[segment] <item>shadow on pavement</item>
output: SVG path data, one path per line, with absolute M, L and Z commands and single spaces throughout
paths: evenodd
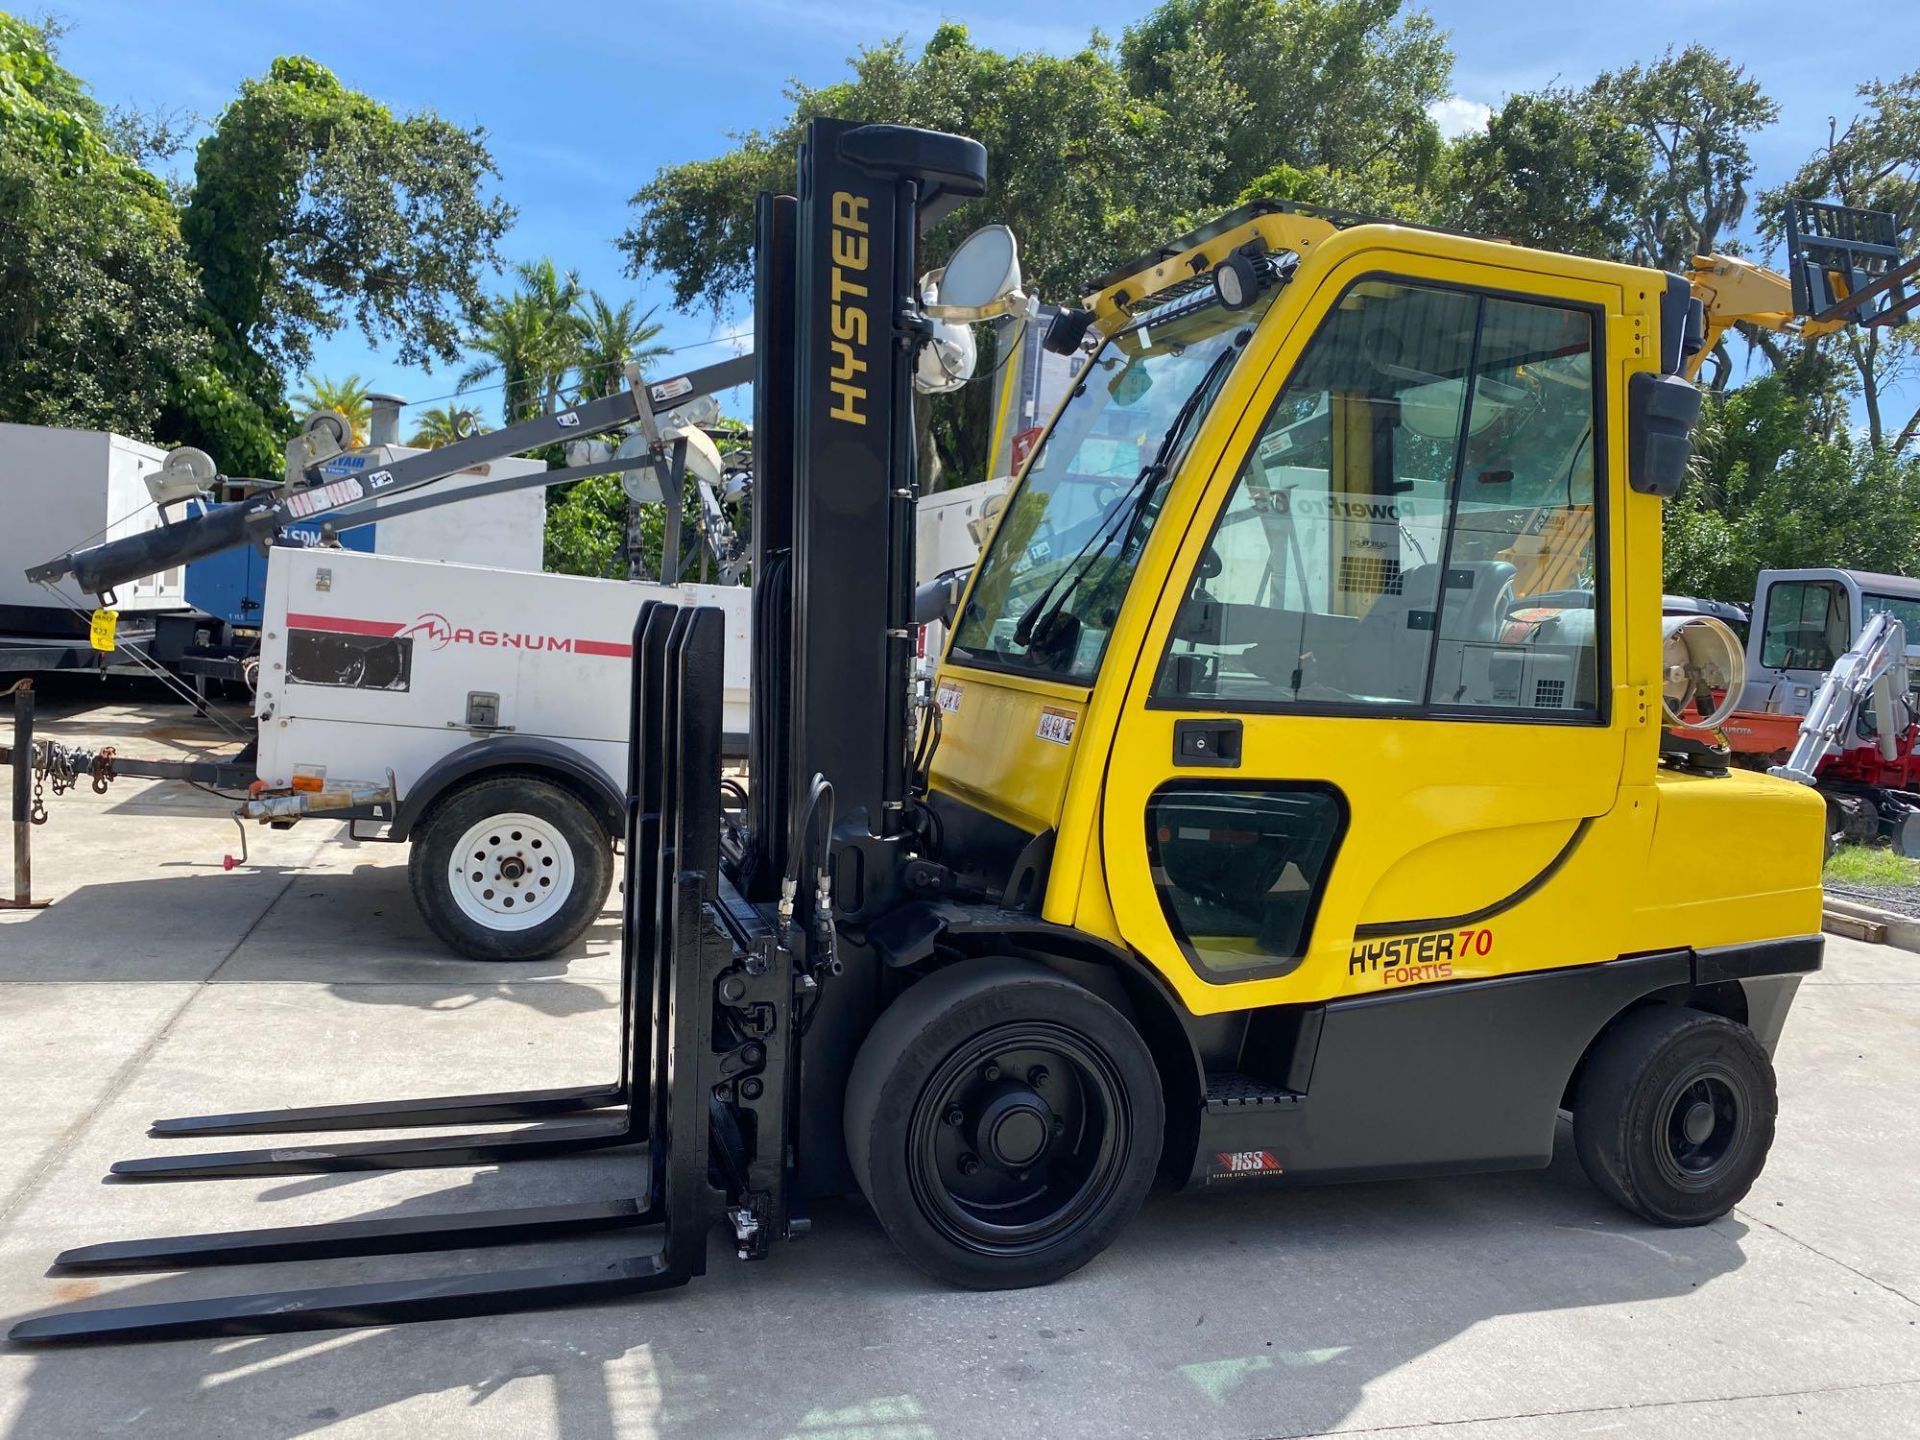
M 813 1240 L 780 1247 L 766 1265 L 740 1266 L 717 1236 L 709 1245 L 711 1273 L 685 1290 L 624 1302 L 390 1329 L 34 1353 L 18 1423 L 20 1435 L 94 1433 L 141 1404 L 158 1416 L 195 1403 L 248 1435 L 299 1436 L 398 1406 L 393 1423 L 442 1434 L 450 1421 L 494 1432 L 572 1437 L 780 1435 L 836 1440 L 972 1435 L 1307 1435 L 1339 1424 L 1374 1381 L 1499 1316 L 1646 1302 L 1686 1294 L 1742 1266 L 1744 1227 L 1732 1219 L 1687 1232 L 1656 1231 L 1616 1212 L 1588 1188 L 1563 1138 L 1551 1169 L 1505 1176 L 1156 1198 L 1107 1256 L 1046 1290 L 984 1294 L 948 1290 L 908 1269 L 862 1206 L 826 1204 Z M 645 1233 L 568 1246 L 322 1264 L 166 1277 L 114 1292 L 121 1303 L 543 1263 L 563 1255 L 608 1257 L 645 1248 Z M 462 1186 L 374 1213 L 398 1215 L 621 1194 L 618 1156 L 480 1173 Z M 1475 1368 L 1546 1363 L 1492 1347 L 1476 1352 Z M 82 1302 L 89 1290 L 63 1281 L 57 1294 Z
M 0 925 L 0 981 L 134 982 L 202 980 L 219 968 L 297 872 L 287 867 L 261 865 L 234 872 L 87 882 L 56 899 L 46 908 L 9 915 Z
M 352 1003 L 453 1008 L 491 1002 L 519 1004 L 556 1016 L 608 1009 L 615 1002 L 594 982 L 614 976 L 620 919 L 617 910 L 604 910 L 583 935 L 557 957 L 529 962 L 472 962 L 455 956 L 427 929 L 412 902 L 404 865 L 364 864 L 345 872 L 255 863 L 225 873 L 214 861 L 179 861 L 177 875 L 84 884 L 44 908 L 0 921 L 0 981 L 155 982 L 217 978 L 217 982 L 318 983 Z M 416 986 L 437 987 L 431 1002 L 420 999 Z

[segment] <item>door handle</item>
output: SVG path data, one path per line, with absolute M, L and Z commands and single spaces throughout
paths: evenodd
M 1242 722 L 1238 719 L 1189 720 L 1175 721 L 1173 762 L 1175 766 L 1235 768 L 1241 763 Z

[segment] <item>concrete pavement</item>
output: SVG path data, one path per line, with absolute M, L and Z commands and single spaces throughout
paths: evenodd
M 1106 1257 L 1046 1290 L 982 1296 L 938 1288 L 905 1267 L 861 1208 L 823 1207 L 813 1239 L 748 1268 L 713 1243 L 710 1274 L 684 1291 L 634 1303 L 390 1329 L 45 1353 L 0 1348 L 0 1431 L 12 1436 L 670 1436 L 904 1440 L 908 1437 L 1265 1436 L 1347 1433 L 1429 1437 L 1920 1435 L 1920 1122 L 1908 1098 L 1920 1053 L 1920 957 L 1829 938 L 1829 969 L 1803 987 L 1779 1056 L 1783 1112 L 1769 1170 L 1735 1215 L 1698 1231 L 1659 1231 L 1625 1217 L 1591 1191 L 1566 1145 L 1547 1171 L 1457 1180 L 1158 1198 Z M 341 844 L 321 824 L 255 837 L 254 867 L 225 874 L 218 859 L 235 841 L 220 801 L 176 786 L 123 782 L 108 797 L 66 796 L 36 836 L 36 876 L 54 908 L 0 920 L 0 1321 L 98 1294 L 183 1298 L 291 1283 L 271 1267 L 193 1275 L 49 1279 L 45 1264 L 63 1246 L 127 1236 L 617 1195 L 631 1179 L 617 1154 L 490 1170 L 104 1186 L 110 1161 L 163 1148 L 142 1135 L 156 1115 L 608 1078 L 615 1041 L 611 912 L 572 955 L 540 965 L 482 966 L 446 959 L 411 911 L 399 849 Z M 621 1250 L 617 1235 L 563 1246 L 307 1266 L 296 1283 L 330 1283 L 383 1273 L 438 1274 Z M 132 746 L 141 711 L 81 717 Z

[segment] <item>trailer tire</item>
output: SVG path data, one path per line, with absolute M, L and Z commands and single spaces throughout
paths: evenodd
M 411 831 L 408 880 L 417 907 L 433 933 L 461 957 L 486 961 L 533 960 L 550 956 L 576 941 L 600 911 L 612 882 L 612 854 L 605 828 L 579 796 L 558 783 L 531 775 L 497 775 L 474 779 L 437 798 Z
M 990 958 L 959 963 L 913 985 L 889 1006 L 866 1037 L 852 1069 L 845 1100 L 845 1129 L 854 1176 L 890 1238 L 914 1265 L 936 1278 L 977 1290 L 1044 1285 L 1077 1269 L 1101 1252 L 1137 1212 L 1156 1176 L 1165 1129 L 1161 1081 L 1148 1045 L 1131 1024 L 1105 1001 L 1054 971 L 1020 959 Z
M 1700 1226 L 1726 1214 L 1744 1197 L 1763 1168 L 1774 1134 L 1777 1099 L 1774 1073 L 1767 1053 L 1745 1025 L 1689 1007 L 1654 1005 L 1628 1013 L 1603 1034 L 1586 1062 L 1574 1097 L 1573 1130 L 1577 1157 L 1593 1185 L 1617 1204 L 1651 1222 L 1670 1227 Z

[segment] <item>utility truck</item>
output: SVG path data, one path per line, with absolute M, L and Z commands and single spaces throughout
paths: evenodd
M 984 148 L 959 136 L 817 118 L 807 126 L 795 195 L 758 205 L 752 712 L 745 791 L 721 776 L 723 616 L 707 608 L 647 606 L 635 631 L 623 939 L 623 1039 L 604 1084 L 160 1120 L 156 1135 L 205 1137 L 554 1117 L 525 1130 L 139 1157 L 113 1170 L 147 1180 L 478 1164 L 620 1147 L 630 1182 L 614 1195 L 536 1207 L 107 1243 L 58 1256 L 59 1270 L 163 1268 L 458 1248 L 615 1229 L 652 1232 L 613 1256 L 240 1296 L 65 1310 L 20 1322 L 14 1340 L 43 1344 L 387 1324 L 662 1291 L 704 1272 L 711 1226 L 746 1260 L 808 1230 L 811 1197 L 858 1191 L 907 1259 L 944 1283 L 995 1289 L 1051 1282 L 1098 1257 L 1156 1185 L 1243 1187 L 1546 1166 L 1567 1112 L 1579 1161 L 1603 1194 L 1653 1225 L 1698 1225 L 1728 1212 L 1756 1178 L 1775 1132 L 1774 1052 L 1799 983 L 1822 959 L 1818 798 L 1774 777 L 1700 765 L 1666 736 L 1708 674 L 1710 619 L 1662 620 L 1660 502 L 1684 481 L 1701 345 L 1724 320 L 1711 257 L 1683 276 L 1270 202 L 1248 205 L 1118 266 L 1048 328 L 1050 345 L 1089 361 L 1017 480 L 956 611 L 933 702 L 916 718 L 905 700 L 913 656 L 914 380 L 965 371 L 966 327 L 1023 307 L 1012 235 L 991 226 L 919 277 L 919 231 L 988 187 Z M 1792 222 L 1817 298 L 1790 306 L 1779 276 L 1776 323 L 1883 323 L 1902 314 L 1899 258 L 1838 211 Z M 1745 841 L 1738 867 L 1695 863 L 1730 833 Z

